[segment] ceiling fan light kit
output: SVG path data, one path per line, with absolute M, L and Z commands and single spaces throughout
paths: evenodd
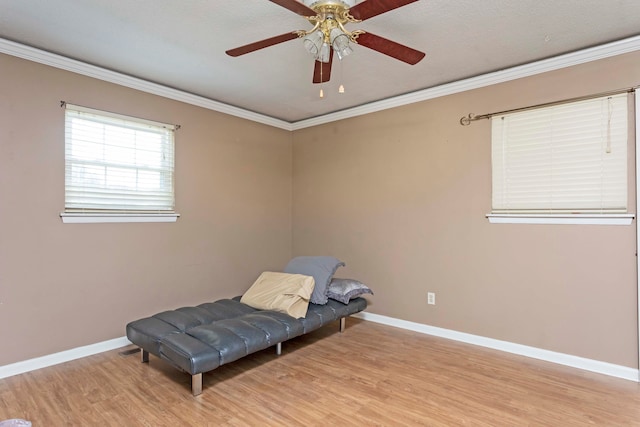
M 355 5 L 355 0 L 347 1 L 305 0 L 304 3 L 315 11 L 317 15 L 304 17 L 314 26 L 310 31 L 298 31 L 299 37 L 303 38 L 305 48 L 317 61 L 328 63 L 330 56 L 329 52 L 331 48 L 337 53 L 339 60 L 354 52 L 349 45 L 350 41 L 356 43 L 357 36 L 363 31 L 358 31 L 350 32 L 345 29 L 344 25 L 350 22 L 359 22 L 349 14 L 349 8 Z
M 412 65 L 418 63 L 425 55 L 424 53 L 376 35 L 360 30 L 349 31 L 344 26 L 348 24 L 360 22 L 370 18 L 414 2 L 419 0 L 367 0 L 356 4 L 357 0 L 302 0 L 302 3 L 296 0 L 269 0 L 307 19 L 314 26 L 309 31 L 298 30 L 229 50 L 225 53 L 231 56 L 238 56 L 301 37 L 305 49 L 310 53 L 315 60 L 313 83 L 323 83 L 330 80 L 332 60 L 334 50 L 340 60 L 353 53 L 351 43 L 366 47 Z

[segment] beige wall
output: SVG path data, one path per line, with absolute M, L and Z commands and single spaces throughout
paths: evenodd
M 0 339 L 0 366 L 122 336 L 126 322 L 161 310 L 240 294 L 262 270 L 282 268 L 292 254 L 332 254 L 348 263 L 337 275 L 362 279 L 374 289 L 369 312 L 637 368 L 637 327 L 635 269 L 635 226 L 576 226 L 490 225 L 484 216 L 490 209 L 490 137 L 488 120 L 462 128 L 457 120 L 470 112 L 484 113 L 637 85 L 640 74 L 640 54 L 635 53 L 291 133 L 0 54 Z M 59 100 L 182 125 L 176 141 L 176 198 L 181 217 L 176 224 L 62 224 L 58 215 L 64 203 L 63 114 Z M 437 306 L 426 305 L 426 292 L 437 292 Z M 630 211 L 635 212 L 634 187 L 630 186 Z
M 283 268 L 291 254 L 292 133 L 0 54 L 0 239 L 0 366 L 69 349 L 124 336 L 127 322 L 158 311 L 236 295 L 246 290 L 262 270 Z M 62 224 L 59 215 L 64 206 L 64 111 L 59 105 L 60 99 L 80 105 L 182 125 L 176 136 L 176 206 L 181 218 L 175 224 Z
M 640 76 L 640 52 L 419 103 L 298 131 L 294 135 L 293 255 L 331 254 L 348 263 L 337 275 L 361 279 L 375 290 L 368 312 L 631 367 L 638 367 L 635 225 L 629 226 L 585 226 L 489 224 L 485 216 L 491 209 L 490 121 L 483 121 L 462 128 L 458 120 L 469 113 L 482 114 L 638 85 Z M 635 212 L 634 177 L 630 176 L 630 212 Z M 436 306 L 426 305 L 428 291 L 437 293 Z M 633 148 L 630 152 L 630 171 L 634 171 Z

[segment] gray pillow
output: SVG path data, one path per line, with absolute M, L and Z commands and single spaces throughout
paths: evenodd
M 334 257 L 328 256 L 300 256 L 292 259 L 287 265 L 284 270 L 285 273 L 306 275 L 314 277 L 315 285 L 310 300 L 311 303 L 322 305 L 328 303 L 327 290 L 328 286 L 338 268 L 346 264 Z
M 369 294 L 374 295 L 371 289 L 362 283 L 356 280 L 335 278 L 331 282 L 328 288 L 328 298 L 336 300 L 345 304 L 348 304 L 351 299 L 356 298 L 364 294 Z

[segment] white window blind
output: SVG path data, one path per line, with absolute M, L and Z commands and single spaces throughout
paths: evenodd
M 627 138 L 628 129 L 627 94 L 611 96 L 540 108 L 492 117 L 492 214 L 524 213 L 627 213 Z
M 66 104 L 65 117 L 65 212 L 134 213 L 174 213 L 174 126 Z

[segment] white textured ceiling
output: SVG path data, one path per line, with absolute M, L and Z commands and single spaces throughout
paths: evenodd
M 349 24 L 348 29 L 360 28 L 425 52 L 428 56 L 414 67 L 356 45 L 353 53 L 342 61 L 334 60 L 331 81 L 323 85 L 325 98 L 318 98 L 319 86 L 312 83 L 313 60 L 303 48 L 300 40 L 294 40 L 235 58 L 225 55 L 226 50 L 297 29 L 309 29 L 310 25 L 305 19 L 267 0 L 0 0 L 0 37 L 16 42 L 292 123 L 403 94 L 633 36 L 640 35 L 640 0 L 421 0 L 358 24 Z M 344 94 L 337 93 L 340 83 L 347 89 Z

